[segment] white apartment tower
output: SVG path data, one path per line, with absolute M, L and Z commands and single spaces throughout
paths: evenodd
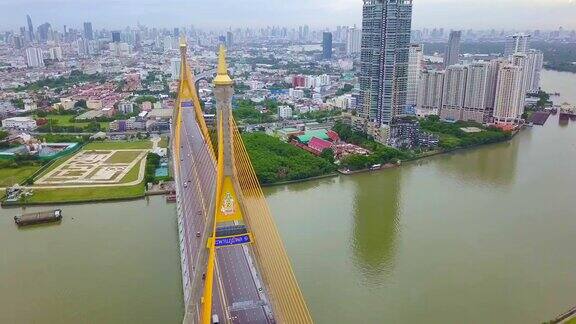
M 484 122 L 490 122 L 492 118 L 494 107 L 498 74 L 499 69 L 500 65 L 508 63 L 506 59 L 496 59 L 489 62 L 487 77 L 487 83 L 485 97 L 485 111 Z
M 526 53 L 529 48 L 530 35 L 528 34 L 518 33 L 520 34 L 515 34 L 507 37 L 505 47 L 505 51 L 504 55 L 507 57 L 516 53 Z
M 63 55 L 62 48 L 58 46 L 57 47 L 53 47 L 49 49 L 49 57 L 51 60 L 55 60 L 62 61 L 63 57 Z
M 543 67 L 543 55 L 542 51 L 530 49 L 526 54 L 527 58 L 527 69 L 525 72 L 525 88 L 528 93 L 538 93 L 540 86 L 540 79 L 541 71 Z
M 493 114 L 495 123 L 504 124 L 512 124 L 516 123 L 520 120 L 523 110 L 523 103 L 520 102 L 521 95 L 523 88 L 522 67 L 512 64 L 504 64 L 499 67 L 495 96 L 494 110 Z
M 438 115 L 442 105 L 442 101 L 444 77 L 444 71 L 430 70 L 422 71 L 419 82 L 417 103 L 416 114 L 420 117 L 431 115 Z
M 44 67 L 43 53 L 41 48 L 35 47 L 30 47 L 26 49 L 26 62 L 29 68 L 30 67 Z
M 347 29 L 346 40 L 346 53 L 349 55 L 360 53 L 361 45 L 362 32 L 361 29 L 354 26 Z
M 418 89 L 420 74 L 422 67 L 423 53 L 422 44 L 411 44 L 409 50 L 408 76 L 407 83 L 407 93 L 406 106 L 415 106 L 417 102 L 418 93 Z
M 462 111 L 464 103 L 467 73 L 467 67 L 459 64 L 455 64 L 446 68 L 445 72 L 443 89 L 442 104 L 440 111 L 440 118 L 448 120 L 462 120 Z
M 466 81 L 465 94 L 462 115 L 461 119 L 467 121 L 475 121 L 481 124 L 484 120 L 484 112 L 486 108 L 485 102 L 486 98 L 487 82 L 488 78 L 489 64 L 485 62 L 476 62 L 469 65 L 468 66 Z
M 521 68 L 521 86 L 520 91 L 518 94 L 519 98 L 518 100 L 521 106 L 521 113 L 522 115 L 524 106 L 527 88 L 528 75 L 529 65 L 529 61 L 527 55 L 523 53 L 516 53 L 511 56 L 510 61 L 513 65 L 515 65 Z

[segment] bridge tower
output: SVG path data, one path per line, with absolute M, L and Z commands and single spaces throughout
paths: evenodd
M 209 139 L 209 132 L 205 121 L 194 78 L 187 57 L 187 46 L 185 37 L 183 36 L 180 40 L 180 56 L 181 60 L 180 65 L 180 76 L 175 107 L 173 114 L 174 128 L 173 139 L 175 156 L 179 156 L 180 148 L 181 131 L 182 113 L 182 109 L 186 107 L 193 107 L 195 112 L 196 120 L 204 137 L 205 141 Z M 213 147 L 209 141 L 208 146 L 213 157 L 214 157 Z M 176 163 L 179 163 L 178 158 Z
M 213 81 L 217 112 L 217 128 L 218 138 L 216 186 L 212 235 L 207 244 L 209 251 L 202 306 L 201 323 L 210 323 L 212 312 L 212 295 L 213 291 L 217 248 L 224 248 L 228 245 L 248 244 L 255 257 L 255 264 L 265 291 L 270 294 L 270 304 L 275 323 L 312 323 L 311 317 L 290 264 L 289 260 L 257 179 L 253 168 L 232 114 L 231 104 L 233 92 L 233 82 L 228 74 L 224 47 L 222 44 L 219 51 L 217 74 Z
M 245 244 L 252 242 L 252 236 L 247 230 L 244 220 L 242 209 L 237 192 L 240 192 L 235 175 L 233 143 L 233 120 L 231 108 L 231 103 L 233 92 L 233 82 L 228 74 L 224 48 L 222 44 L 219 51 L 217 74 L 213 81 L 217 112 L 217 129 L 218 141 L 216 187 L 214 213 L 214 223 L 212 237 L 208 241 L 209 254 L 204 291 L 204 301 L 202 315 L 202 323 L 210 323 L 212 297 L 214 277 L 214 269 L 217 246 Z

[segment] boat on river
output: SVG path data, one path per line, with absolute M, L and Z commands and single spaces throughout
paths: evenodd
M 62 209 L 55 209 L 55 210 L 31 213 L 19 215 L 14 217 L 15 223 L 19 226 L 24 226 L 45 223 L 59 222 L 62 218 Z

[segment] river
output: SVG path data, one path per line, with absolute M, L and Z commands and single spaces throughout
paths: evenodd
M 543 127 L 533 127 L 522 132 L 511 141 L 429 158 L 389 170 L 319 180 L 264 189 L 310 309 L 317 323 L 407 323 L 411 322 L 474 323 L 538 323 L 552 318 L 576 303 L 576 259 L 574 255 L 576 220 L 574 188 L 576 176 L 576 125 L 559 126 L 555 116 Z M 11 219 L 20 209 L 0 209 L 0 323 L 180 323 L 183 312 L 181 281 L 175 208 L 156 196 L 148 200 L 64 206 L 64 221 L 60 224 L 19 230 Z M 556 100 L 576 102 L 576 75 L 545 70 L 542 81 L 543 89 L 562 93 Z
M 294 268 L 315 320 L 322 323 L 541 323 L 576 305 L 576 260 L 573 256 L 576 243 L 575 181 L 576 177 L 576 125 L 560 126 L 554 115 L 545 126 L 524 130 L 511 141 L 429 158 L 394 169 L 269 188 L 265 191 L 294 264 Z M 544 71 L 543 89 L 560 92 L 563 100 L 576 101 L 576 74 Z
M 162 197 L 155 198 L 124 202 L 57 206 L 62 208 L 64 217 L 61 224 L 18 229 L 12 219 L 21 209 L 0 209 L 0 323 L 181 323 L 183 307 L 175 205 L 167 205 Z M 25 211 L 44 210 L 51 207 L 33 207 Z

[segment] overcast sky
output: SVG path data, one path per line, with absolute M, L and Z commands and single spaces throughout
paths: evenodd
M 83 21 L 92 21 L 95 29 L 104 28 L 120 28 L 138 23 L 150 26 L 169 27 L 194 25 L 198 27 L 210 29 L 245 26 L 259 26 L 274 25 L 293 26 L 304 24 L 319 28 L 328 26 L 361 24 L 362 0 L 162 0 L 0 0 L 0 30 L 17 28 L 26 25 L 26 14 L 30 14 L 35 26 L 47 21 L 60 30 L 64 24 L 71 26 L 80 26 Z M 413 15 L 413 28 L 432 27 L 441 27 L 459 29 L 556 29 L 561 26 L 567 29 L 576 29 L 576 0 L 414 0 Z

